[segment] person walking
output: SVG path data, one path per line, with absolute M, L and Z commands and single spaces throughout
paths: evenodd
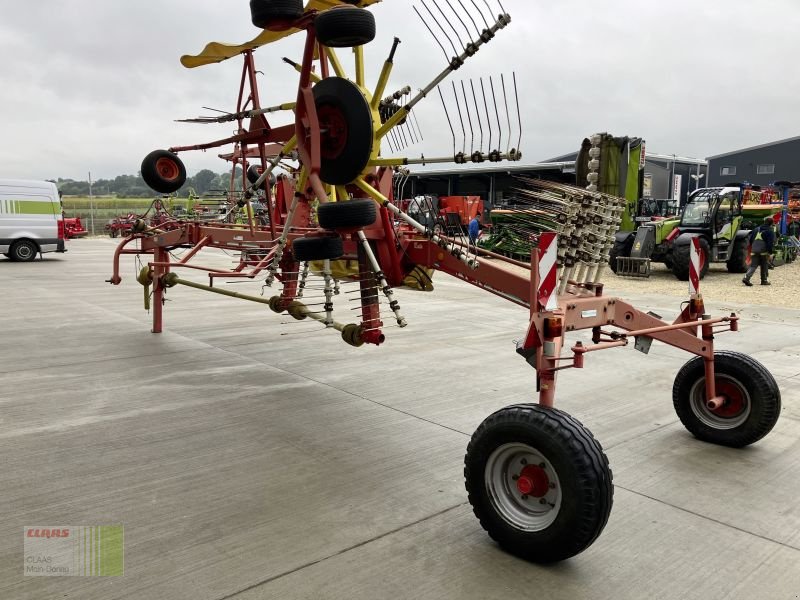
M 481 219 L 481 213 L 477 212 L 475 217 L 469 222 L 468 227 L 468 234 L 470 246 L 476 246 L 479 235 L 482 228 Z
M 771 285 L 768 280 L 769 266 L 774 247 L 775 237 L 773 226 L 774 222 L 772 217 L 765 217 L 763 224 L 751 231 L 749 238 L 751 246 L 751 261 L 750 266 L 745 276 L 741 281 L 747 286 L 753 286 L 750 280 L 757 268 L 760 268 L 761 285 Z

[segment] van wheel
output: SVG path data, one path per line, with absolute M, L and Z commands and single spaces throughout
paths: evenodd
M 20 240 L 13 244 L 8 255 L 8 256 L 12 261 L 23 262 L 27 262 L 35 260 L 39 248 L 32 242 L 28 240 Z

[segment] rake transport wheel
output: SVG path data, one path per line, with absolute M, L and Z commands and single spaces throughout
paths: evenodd
M 357 86 L 347 79 L 338 77 L 328 77 L 316 84 L 313 89 L 315 104 L 321 130 L 321 162 L 320 177 L 325 183 L 337 185 L 348 184 L 364 171 L 369 161 L 373 145 L 373 127 L 372 114 L 368 102 Z
M 748 355 L 736 352 L 716 352 L 715 357 L 715 381 L 717 394 L 725 398 L 723 405 L 714 410 L 706 405 L 704 361 L 702 357 L 696 357 L 687 362 L 677 374 L 673 388 L 673 404 L 679 418 L 689 432 L 702 441 L 733 447 L 743 447 L 758 441 L 771 431 L 778 419 L 781 408 L 780 391 L 774 378 L 764 366 Z
M 282 29 L 286 28 L 294 21 L 302 17 L 304 11 L 303 0 L 250 0 L 251 20 L 254 26 L 267 29 Z
M 182 187 L 186 180 L 186 170 L 184 164 L 177 155 L 166 150 L 155 150 L 144 158 L 141 165 L 141 175 L 146 184 L 158 193 L 167 194 L 175 192 Z
M 373 224 L 377 217 L 376 201 L 369 199 L 352 199 L 347 201 L 332 202 L 320 204 L 318 211 L 318 221 L 321 228 L 332 230 L 339 228 L 361 228 Z
M 344 254 L 342 237 L 337 236 L 298 238 L 292 242 L 292 251 L 295 259 L 301 262 L 339 258 Z
M 691 242 L 684 245 L 675 247 L 672 254 L 672 270 L 674 275 L 680 280 L 685 281 L 689 281 L 690 265 L 690 252 Z M 708 272 L 709 266 L 710 248 L 707 240 L 703 237 L 699 238 L 700 253 L 699 251 L 700 269 L 699 278 L 703 279 Z
M 470 503 L 481 524 L 491 537 L 510 553 L 535 562 L 554 562 L 572 557 L 589 547 L 603 530 L 611 511 L 613 496 L 612 474 L 602 448 L 589 431 L 575 419 L 562 411 L 533 404 L 521 404 L 504 408 L 487 417 L 472 436 L 465 458 L 465 481 Z
M 318 40 L 325 46 L 336 48 L 360 46 L 370 42 L 374 39 L 376 32 L 374 15 L 366 9 L 353 6 L 351 7 L 340 7 L 320 13 L 314 20 L 314 24 Z
M 734 239 L 730 254 L 726 264 L 728 272 L 733 273 L 745 273 L 749 267 L 748 254 L 748 241 L 747 237 L 741 237 Z

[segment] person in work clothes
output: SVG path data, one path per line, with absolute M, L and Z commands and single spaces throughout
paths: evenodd
M 745 276 L 742 281 L 747 286 L 753 286 L 750 280 L 757 268 L 760 268 L 761 285 L 770 285 L 768 280 L 769 264 L 773 250 L 775 240 L 775 236 L 773 228 L 774 222 L 772 217 L 765 217 L 763 224 L 756 228 L 750 233 L 751 255 L 751 264 Z
M 477 240 L 480 234 L 482 227 L 480 220 L 481 218 L 481 214 L 479 211 L 474 218 L 469 222 L 468 227 L 468 232 L 469 242 L 471 246 L 475 246 L 477 244 Z

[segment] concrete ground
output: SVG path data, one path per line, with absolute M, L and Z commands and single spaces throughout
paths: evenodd
M 773 433 L 748 449 L 732 450 L 695 441 L 678 422 L 671 405 L 672 378 L 689 355 L 655 343 L 648 357 L 627 348 L 587 355 L 585 369 L 561 374 L 557 404 L 587 425 L 604 446 L 614 472 L 615 504 L 606 530 L 586 553 L 554 566 L 532 565 L 502 552 L 482 530 L 466 502 L 461 465 L 470 434 L 487 415 L 504 405 L 534 400 L 534 371 L 513 351 L 526 326 L 525 310 L 452 279 L 437 274 L 435 293 L 398 292 L 410 327 L 388 329 L 385 346 L 354 349 L 316 326 L 274 314 L 265 307 L 183 288 L 169 291 L 163 335 L 150 334 L 132 259 L 124 263 L 122 287 L 103 283 L 111 275 L 112 240 L 72 241 L 69 254 L 24 265 L 0 259 L 1 337 L 0 358 L 0 599 L 322 599 L 441 598 L 790 599 L 800 591 L 800 311 L 751 305 L 711 305 L 712 313 L 742 310 L 741 332 L 718 335 L 717 348 L 745 351 L 764 363 L 778 379 L 785 404 Z M 23 526 L 119 524 L 125 527 L 125 574 L 121 577 L 23 577 Z M 626 297 L 669 318 L 677 314 L 679 298 L 640 295 Z M 261 287 L 251 283 L 231 287 L 253 293 Z

